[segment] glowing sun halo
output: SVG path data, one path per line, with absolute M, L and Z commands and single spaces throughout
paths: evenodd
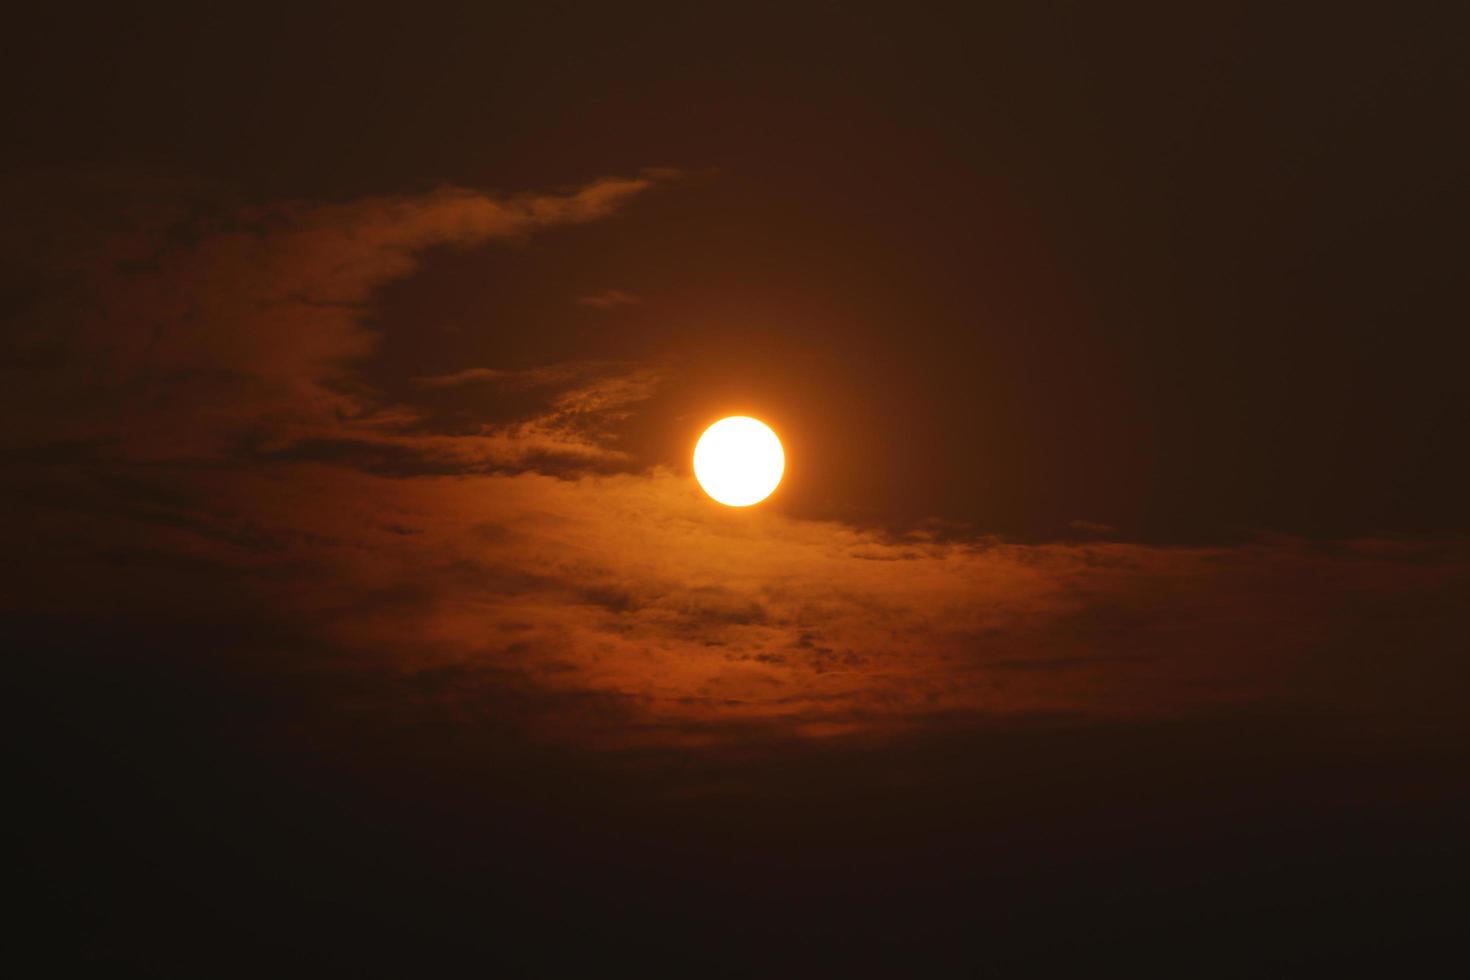
M 784 453 L 781 443 L 772 429 L 758 419 L 742 416 L 731 416 L 718 421 L 705 430 L 695 447 L 693 462 L 696 479 L 708 495 L 718 502 L 734 507 L 745 507 L 759 502 L 769 496 L 780 482 L 784 471 Z

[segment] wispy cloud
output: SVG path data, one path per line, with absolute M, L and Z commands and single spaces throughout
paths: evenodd
M 577 301 L 578 305 L 585 307 L 605 310 L 623 306 L 634 305 L 641 303 L 641 298 L 634 294 L 618 289 L 609 289 L 581 297 Z
M 439 375 L 415 377 L 412 382 L 422 387 L 433 388 L 452 388 L 474 383 L 499 382 L 513 375 L 513 372 L 498 369 L 482 368 L 470 368 Z
M 378 339 L 362 318 L 375 289 L 416 271 L 423 250 L 437 246 L 466 247 L 605 217 L 653 185 L 652 177 L 601 179 L 569 192 L 499 196 L 453 187 L 420 194 L 368 198 L 328 205 L 294 203 L 199 213 L 164 205 L 144 210 L 125 200 L 116 215 L 124 230 L 79 238 L 44 271 L 57 286 L 6 327 L 3 444 L 10 447 L 81 438 L 111 438 L 125 453 L 154 459 L 226 454 L 243 435 L 268 431 L 278 441 L 289 433 L 321 437 L 346 419 L 368 415 L 381 408 L 352 381 L 354 363 L 374 349 Z

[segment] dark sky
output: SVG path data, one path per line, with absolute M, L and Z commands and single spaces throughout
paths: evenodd
M 1447 5 L 1357 11 L 1327 4 L 671 5 L 464 4 L 30 9 L 7 20 L 0 45 L 0 257 L 5 646 L 13 655 L 27 931 L 50 960 L 155 976 L 282 972 L 556 976 L 587 967 L 664 976 L 1049 974 L 1065 962 L 1170 972 L 1297 976 L 1372 960 L 1393 969 L 1452 934 L 1467 804 L 1464 659 L 1470 646 L 1465 288 L 1466 61 Z M 786 443 L 787 479 L 764 505 L 726 511 L 696 489 L 688 457 L 704 425 L 735 412 L 765 418 Z

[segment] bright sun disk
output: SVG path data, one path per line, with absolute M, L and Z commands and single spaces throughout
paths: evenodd
M 769 496 L 780 482 L 784 471 L 784 453 L 781 443 L 772 429 L 758 419 L 742 416 L 732 416 L 720 420 L 704 431 L 695 447 L 693 462 L 696 479 L 709 496 L 721 503 L 734 507 L 745 507 L 759 502 Z

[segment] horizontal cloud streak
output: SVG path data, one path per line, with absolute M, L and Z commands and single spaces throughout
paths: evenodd
M 578 299 L 578 305 L 589 308 L 606 310 L 624 306 L 640 304 L 641 300 L 637 295 L 619 289 L 608 289 L 597 293 L 584 296 Z
M 73 557 L 71 590 L 84 602 L 119 591 L 107 585 L 122 554 L 143 571 L 126 604 L 163 613 L 206 570 L 236 584 L 240 611 L 267 608 L 284 623 L 301 623 L 324 649 L 350 651 L 354 667 L 397 676 L 505 677 L 547 694 L 620 703 L 615 730 L 588 730 L 608 721 L 560 712 L 533 722 L 549 736 L 616 743 L 776 726 L 812 735 L 901 730 L 946 719 L 1163 718 L 1281 702 L 1379 712 L 1418 700 L 1418 711 L 1442 711 L 1466 612 L 1440 598 L 1462 593 L 1470 573 L 1465 552 L 1368 541 L 1327 549 L 1297 540 L 1262 541 L 1245 547 L 1169 549 L 1122 543 L 1032 545 L 899 539 L 849 526 L 716 508 L 682 477 L 664 471 L 562 480 L 532 474 L 395 479 L 324 464 L 276 464 L 209 476 L 177 474 L 167 481 L 174 495 L 118 515 L 64 513 L 58 494 L 31 514 L 32 531 Z M 437 691 L 446 711 L 462 697 L 485 698 L 483 680 Z M 1387 655 L 1377 647 L 1410 622 L 1415 641 Z

